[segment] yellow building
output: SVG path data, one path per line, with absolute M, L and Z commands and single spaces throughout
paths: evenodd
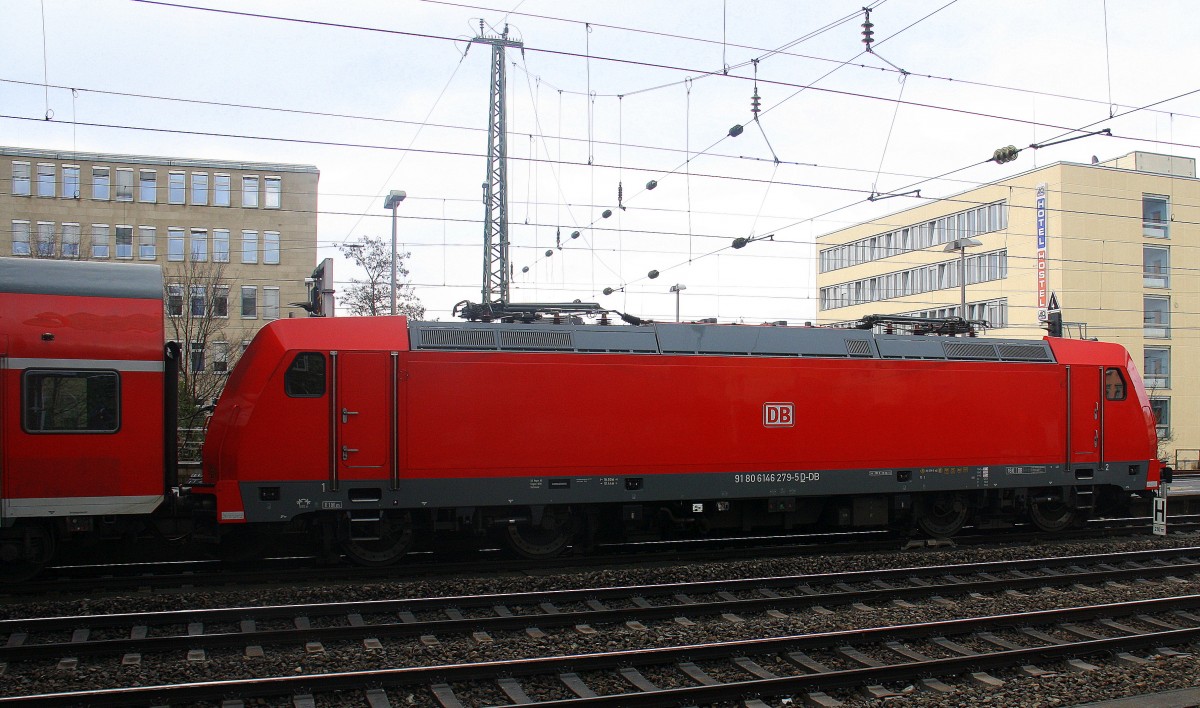
M 989 336 L 1034 338 L 1043 336 L 1046 311 L 1053 295 L 1060 307 L 1068 336 L 1084 336 L 1124 344 L 1140 367 L 1159 423 L 1162 455 L 1182 463 L 1199 458 L 1200 373 L 1186 364 L 1200 356 L 1200 217 L 1200 188 L 1193 159 L 1136 151 L 1119 158 L 1096 164 L 1057 163 L 819 237 L 818 246 L 819 321 L 823 324 L 847 323 L 872 314 L 960 316 L 960 271 L 965 267 L 967 318 L 987 321 Z
M 266 322 L 281 317 L 305 315 L 288 304 L 307 301 L 306 281 L 316 261 L 318 168 L 311 166 L 53 151 L 0 147 L 0 224 L 11 231 L 0 247 L 0 256 L 94 260 L 161 264 L 167 286 L 165 314 L 167 338 L 181 340 L 190 371 L 226 371 L 232 358 Z M 203 328 L 192 324 L 201 319 L 207 323 Z

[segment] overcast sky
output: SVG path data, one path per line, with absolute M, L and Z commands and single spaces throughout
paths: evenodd
M 274 16 L 256 17 L 132 0 L 0 0 L 0 144 L 20 147 L 307 164 L 320 168 L 318 257 L 335 256 L 335 245 L 364 235 L 390 237 L 390 213 L 381 208 L 388 189 L 404 189 L 398 227 L 416 291 L 433 317 L 448 319 L 454 302 L 481 298 L 490 47 L 469 42 L 484 18 L 488 33 L 508 29 L 527 49 L 507 52 L 509 187 L 514 301 L 594 301 L 647 318 L 672 319 L 676 305 L 669 286 L 683 283 L 682 317 L 752 322 L 816 320 L 814 242 L 823 233 L 1052 162 L 1104 160 L 1135 150 L 1200 155 L 1200 99 L 1195 35 L 1196 4 L 1185 0 L 881 0 L 872 5 L 876 56 L 862 53 L 862 0 L 608 0 L 604 2 L 533 0 L 461 4 L 416 0 L 323 2 L 191 0 L 189 6 Z M 961 169 L 949 179 L 925 180 L 986 160 L 997 147 L 1045 141 L 1084 126 L 1115 133 L 1022 153 L 1017 162 Z M 899 191 L 920 182 L 921 196 L 866 202 L 868 194 Z M 762 114 L 752 123 L 755 58 Z M 733 238 L 775 235 L 733 251 Z M 727 137 L 735 123 L 747 126 L 739 137 Z M 353 273 L 339 260 L 339 281 Z M 1121 114 L 1162 100 L 1154 109 Z

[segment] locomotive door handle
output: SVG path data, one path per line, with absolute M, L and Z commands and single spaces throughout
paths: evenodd
M 341 457 L 343 461 L 347 461 L 350 454 L 359 452 L 359 449 L 349 448 L 344 445 L 341 448 Z
M 1099 445 L 1099 431 L 1095 431 L 1094 436 L 1094 448 L 1098 449 Z
M 1096 401 L 1094 408 L 1094 419 L 1099 420 L 1100 414 L 1100 403 Z
M 358 415 L 360 412 L 347 410 L 346 408 L 342 408 L 341 413 L 341 422 L 345 425 L 348 421 L 348 417 L 354 415 Z

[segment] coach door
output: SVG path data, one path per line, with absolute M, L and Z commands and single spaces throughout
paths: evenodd
M 8 402 L 6 397 L 7 389 L 11 378 L 8 371 L 7 335 L 0 335 L 0 520 L 3 520 L 6 496 L 5 490 L 7 471 L 7 459 L 6 428 L 9 418 L 18 422 L 21 413 L 18 409 L 14 414 L 7 409 Z M 19 395 L 13 402 L 13 406 L 17 405 L 16 401 L 20 400 Z
M 333 454 L 335 462 L 336 477 L 333 481 L 334 490 L 342 483 L 354 480 L 385 480 L 390 478 L 394 469 L 395 411 L 394 355 L 384 352 L 344 352 L 332 354 L 335 365 L 333 420 L 335 435 Z
M 1094 469 L 1102 462 L 1103 440 L 1103 380 L 1101 367 L 1081 365 L 1068 368 L 1069 422 L 1069 462 L 1073 467 L 1088 466 Z

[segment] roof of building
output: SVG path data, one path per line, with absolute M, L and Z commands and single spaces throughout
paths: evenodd
M 1199 178 L 1183 174 L 1169 172 L 1165 169 L 1176 169 L 1176 163 L 1191 163 L 1191 174 L 1195 175 L 1195 159 L 1191 158 L 1141 151 L 1136 151 L 1101 162 L 1097 161 L 1089 164 L 1066 161 L 1060 161 L 1030 169 L 989 183 L 977 185 L 953 194 L 940 197 L 920 197 L 925 203 L 904 208 L 851 225 L 816 235 L 817 245 L 822 245 L 821 240 L 833 235 L 876 222 L 886 222 L 893 217 L 942 200 L 952 200 L 963 195 L 985 188 L 1023 178 L 1036 173 L 1064 166 L 1130 172 L 1151 176 L 1194 180 Z M 1168 167 L 1162 170 L 1154 169 L 1136 169 L 1124 166 L 1132 161 L 1137 164 L 1161 162 Z M 884 227 L 882 232 L 893 231 L 894 227 Z M 830 248 L 841 244 L 829 243 Z
M 158 165 L 172 167 L 204 168 L 255 171 L 308 173 L 320 173 L 315 165 L 200 159 L 172 157 L 83 152 L 71 150 L 50 150 L 0 146 L 0 155 L 36 159 L 49 159 L 59 161 L 83 161 L 143 165 Z

